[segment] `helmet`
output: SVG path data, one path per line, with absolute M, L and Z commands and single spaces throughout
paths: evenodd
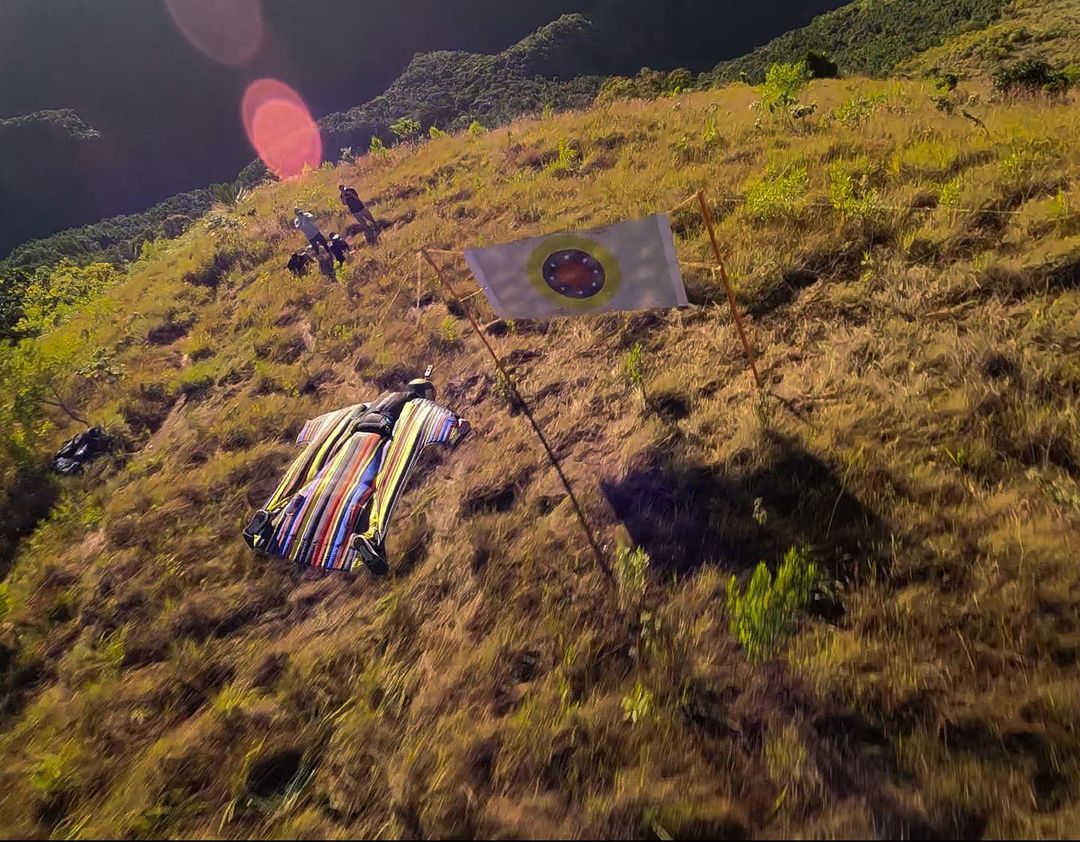
M 418 378 L 409 382 L 407 387 L 409 391 L 422 398 L 430 400 L 434 400 L 436 395 L 436 390 L 434 385 L 426 378 Z
M 339 190 L 344 191 L 346 188 L 347 187 L 343 184 L 339 184 Z
M 298 215 L 302 213 L 302 209 L 299 207 L 295 207 L 297 208 L 294 208 L 295 213 Z

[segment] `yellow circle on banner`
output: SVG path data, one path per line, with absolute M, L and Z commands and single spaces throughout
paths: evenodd
M 621 269 L 613 254 L 600 244 L 578 235 L 557 235 L 545 239 L 534 249 L 528 261 L 527 272 L 530 283 L 536 291 L 561 308 L 579 311 L 599 310 L 606 306 L 619 290 L 621 283 Z

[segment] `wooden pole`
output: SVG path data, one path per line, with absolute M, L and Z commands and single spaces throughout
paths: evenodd
M 529 407 L 498 355 L 474 317 L 464 306 L 451 285 L 445 278 L 442 271 L 432 258 L 427 249 L 421 249 L 419 252 L 434 270 L 442 287 L 464 312 L 474 331 L 478 335 L 492 359 L 498 372 L 502 375 L 514 399 L 536 434 L 567 493 L 573 509 L 597 561 L 599 568 L 609 579 L 613 579 L 613 575 L 578 499 L 557 457 Z
M 749 366 L 758 388 L 762 390 L 763 384 L 757 369 L 753 352 L 747 338 L 740 314 L 737 307 L 732 286 L 729 279 L 716 235 L 712 215 L 705 197 L 705 190 L 699 190 L 697 194 L 704 221 L 707 227 L 715 257 L 720 270 L 732 313 L 742 342 Z

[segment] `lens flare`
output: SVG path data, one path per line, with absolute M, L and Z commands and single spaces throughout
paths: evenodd
M 274 79 L 262 79 L 250 84 L 243 98 L 241 112 L 247 136 L 264 164 L 279 178 L 286 179 L 299 175 L 305 167 L 318 168 L 322 158 L 322 142 L 318 128 L 302 98 L 290 87 Z
M 263 33 L 263 25 L 261 0 L 175 0 L 166 0 L 166 5 L 176 24 L 194 46 L 215 60 L 228 65 L 239 65 L 253 56 L 261 44 Z

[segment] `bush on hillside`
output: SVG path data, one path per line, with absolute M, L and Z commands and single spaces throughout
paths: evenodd
M 1027 58 L 1013 64 L 999 67 L 993 75 L 994 86 L 1001 93 L 1036 93 L 1041 91 L 1051 94 L 1062 94 L 1069 88 L 1070 81 L 1066 73 L 1054 70 L 1045 60 L 1035 58 Z
M 806 62 L 799 62 L 794 64 L 778 63 L 769 68 L 762 91 L 762 104 L 771 112 L 787 110 L 798 104 L 798 95 L 812 79 L 811 69 Z
M 805 59 L 809 50 L 828 55 L 845 72 L 882 76 L 910 57 L 942 43 L 951 37 L 965 31 L 983 28 L 995 22 L 1011 4 L 1011 0 L 890 0 L 890 2 L 854 2 L 816 18 L 806 27 L 786 33 L 746 56 L 721 63 L 711 75 L 716 84 L 739 80 L 743 73 L 751 83 L 760 83 L 769 67 L 778 62 L 795 62 Z

